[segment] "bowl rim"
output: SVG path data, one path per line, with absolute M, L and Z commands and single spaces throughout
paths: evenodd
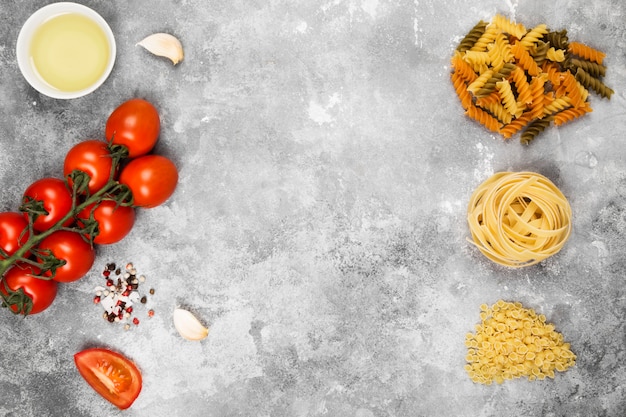
M 16 41 L 16 57 L 19 69 L 28 84 L 40 93 L 52 98 L 61 99 L 70 99 L 82 97 L 94 91 L 102 85 L 111 73 L 116 59 L 116 43 L 112 30 L 104 18 L 94 10 L 87 6 L 72 2 L 57 2 L 43 6 L 30 15 L 21 28 Z M 67 92 L 59 90 L 51 86 L 35 74 L 30 63 L 29 53 L 30 41 L 37 28 L 48 19 L 64 13 L 78 13 L 93 20 L 104 32 L 109 44 L 110 54 L 108 62 L 104 72 L 91 86 L 80 90 Z

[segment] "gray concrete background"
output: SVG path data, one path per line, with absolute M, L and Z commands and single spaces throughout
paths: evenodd
M 122 243 L 99 248 L 95 268 L 84 280 L 62 286 L 55 304 L 43 314 L 23 319 L 4 312 L 0 316 L 0 415 L 13 417 L 46 416 L 350 416 L 359 417 L 458 416 L 621 416 L 626 408 L 625 329 L 626 168 L 625 164 L 626 6 L 622 0 L 488 1 L 386 0 L 150 0 L 80 1 L 98 11 L 111 25 L 118 43 L 117 63 L 109 79 L 96 93 L 65 102 L 44 97 L 26 85 L 16 65 L 14 46 L 21 25 L 32 12 L 50 1 L 4 0 L 0 4 L 0 158 L 1 210 L 15 210 L 26 186 L 42 176 L 60 176 L 64 155 L 75 142 L 102 137 L 107 116 L 121 102 L 136 96 L 151 100 L 162 114 L 162 132 L 156 151 L 172 158 L 180 169 L 180 185 L 170 201 L 160 207 L 139 212 L 135 229 Z M 607 84 L 616 91 L 610 102 L 592 94 L 593 113 L 561 128 L 550 128 L 527 148 L 514 139 L 506 143 L 464 116 L 448 78 L 450 57 L 459 40 L 480 19 L 489 19 L 498 11 L 530 27 L 542 23 L 607 52 Z M 572 204 L 574 232 L 562 252 L 539 265 L 519 270 L 504 269 L 488 261 L 467 243 L 466 204 L 477 184 L 500 170 L 529 170 L 545 174 L 557 184 Z M 521 379 L 490 387 L 473 384 L 464 372 L 464 336 L 479 320 L 479 305 L 503 299 L 517 301 L 546 315 L 571 345 L 578 358 L 576 366 L 552 380 L 529 382 Z M 144 374 L 144 389 L 131 409 L 121 413 L 94 393 L 76 372 L 71 355 L 88 346 L 108 346 L 133 358 Z M 141 325 L 127 332 L 103 320 L 91 299 L 102 268 L 110 262 L 132 261 L 156 291 L 147 304 L 157 312 L 151 320 L 138 310 Z M 134 45 L 153 32 L 168 32 L 182 39 L 186 60 L 176 67 Z M 200 343 L 187 342 L 177 335 L 170 316 L 176 306 L 186 306 L 212 327 L 209 337 Z

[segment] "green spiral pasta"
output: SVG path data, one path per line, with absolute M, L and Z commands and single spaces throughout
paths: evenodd
M 588 74 L 595 78 L 604 77 L 606 73 L 606 66 L 593 62 L 585 60 L 575 59 L 577 58 L 571 58 L 568 63 L 571 68 L 572 68 L 574 73 L 576 72 L 578 68 L 582 68 Z
M 554 47 L 558 49 L 562 49 L 566 50 L 568 49 L 569 41 L 567 34 L 567 30 L 564 29 L 559 31 L 550 31 L 544 36 L 544 40 Z
M 537 43 L 535 48 L 531 51 L 531 55 L 532 57 L 539 66 L 542 65 L 546 58 L 547 53 L 550 47 L 550 44 L 546 42 L 539 40 Z
M 485 83 L 476 93 L 476 97 L 483 97 L 488 95 L 493 92 L 496 88 L 496 84 L 504 79 L 509 77 L 513 70 L 515 69 L 516 65 L 511 63 L 506 63 L 499 71 L 491 76 Z
M 552 116 L 548 116 L 541 119 L 536 119 L 529 123 L 525 130 L 522 133 L 520 140 L 520 142 L 527 145 L 532 141 L 549 126 L 553 118 Z
M 469 50 L 473 46 L 475 45 L 478 40 L 482 36 L 486 29 L 487 23 L 481 20 L 474 26 L 462 40 L 459 44 L 456 49 L 457 51 L 462 52 Z
M 609 99 L 614 92 L 614 91 L 597 78 L 593 77 L 582 68 L 578 68 L 575 75 L 576 80 L 581 84 L 588 89 L 592 89 L 598 94 L 603 97 Z

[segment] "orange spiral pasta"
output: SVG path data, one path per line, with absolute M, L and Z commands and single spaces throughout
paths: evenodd
M 517 42 L 512 45 L 511 50 L 518 63 L 529 75 L 533 76 L 537 76 L 540 71 L 539 67 L 528 51 L 524 49 L 521 43 Z
M 501 103 L 502 98 L 501 97 L 498 91 L 493 91 L 488 95 L 476 98 L 475 104 L 479 107 L 486 108 L 490 105 L 497 103 Z
M 580 107 L 583 103 L 581 94 L 578 82 L 573 74 L 569 72 L 565 72 L 563 75 L 563 79 L 562 84 L 565 88 L 571 100 L 574 107 Z
M 568 48 L 569 52 L 582 58 L 586 60 L 594 62 L 601 65 L 606 55 L 606 54 L 591 47 L 587 45 L 577 42 L 570 42 Z
M 511 79 L 515 86 L 518 93 L 518 97 L 517 98 L 519 102 L 524 104 L 528 104 L 532 103 L 532 97 L 529 84 L 525 72 L 520 67 L 516 67 L 511 75 Z
M 504 126 L 500 128 L 500 134 L 506 139 L 511 137 L 528 125 L 534 118 L 531 111 L 527 111 L 520 116 Z
M 532 98 L 531 107 L 533 118 L 538 118 L 542 117 L 543 113 L 544 101 L 545 93 L 544 86 L 545 82 L 543 77 L 536 77 L 531 80 L 530 85 L 530 90 Z
M 554 121 L 555 125 L 559 126 L 592 111 L 591 107 L 585 106 L 586 107 L 570 108 L 566 109 L 555 114 L 554 115 Z
M 467 110 L 468 107 L 473 104 L 472 103 L 471 93 L 467 90 L 467 85 L 462 77 L 459 72 L 455 72 L 451 74 L 451 76 L 453 85 L 456 92 L 461 102 L 462 107 Z
M 472 104 L 466 109 L 466 114 L 471 118 L 477 121 L 482 124 L 490 130 L 494 132 L 499 132 L 500 122 L 493 116 L 484 110 Z
M 546 77 L 551 83 L 554 89 L 560 86 L 564 76 L 559 67 L 557 63 L 551 62 L 546 60 L 542 65 L 541 70 L 542 68 L 542 73 L 546 74 Z
M 607 68 L 602 64 L 604 53 L 581 43 L 569 41 L 566 30 L 556 31 L 550 30 L 546 24 L 540 24 L 527 31 L 524 25 L 498 14 L 488 23 L 481 21 L 465 36 L 455 51 L 451 61 L 452 73 L 457 73 L 451 79 L 467 116 L 483 124 L 492 132 L 501 134 L 505 140 L 521 131 L 520 141 L 527 144 L 552 123 L 557 127 L 590 112 L 589 97 L 591 91 L 609 100 L 614 91 L 602 82 Z
M 467 219 L 472 238 L 471 242 L 488 258 L 494 262 L 507 267 L 518 268 L 536 264 L 559 252 L 569 237 L 571 230 L 571 208 L 566 198 L 556 186 L 547 178 L 539 174 L 530 172 L 500 172 L 487 179 L 473 193 L 468 204 Z
M 458 72 L 462 79 L 469 83 L 475 81 L 478 76 L 474 71 L 472 67 L 464 60 L 463 60 L 461 55 L 457 53 L 453 57 L 451 62 L 454 68 L 455 68 L 455 72 Z

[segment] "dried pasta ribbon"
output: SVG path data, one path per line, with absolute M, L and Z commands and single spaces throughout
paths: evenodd
M 467 219 L 472 238 L 471 242 L 490 260 L 506 267 L 517 268 L 536 264 L 559 252 L 569 237 L 571 230 L 571 208 L 566 198 L 556 186 L 546 177 L 533 172 L 500 172 L 487 179 L 473 193 L 468 204 Z
M 465 359 L 467 363 L 464 368 L 473 382 L 488 385 L 524 377 L 531 381 L 555 377 L 555 371 L 562 372 L 575 365 L 576 356 L 571 350 L 570 344 L 565 342 L 563 335 L 557 332 L 554 325 L 546 322 L 546 316 L 537 313 L 532 309 L 524 308 L 521 303 L 499 300 L 490 307 L 486 303 L 480 306 L 481 323 L 475 326 L 475 333 L 466 333 L 465 345 L 468 349 Z

